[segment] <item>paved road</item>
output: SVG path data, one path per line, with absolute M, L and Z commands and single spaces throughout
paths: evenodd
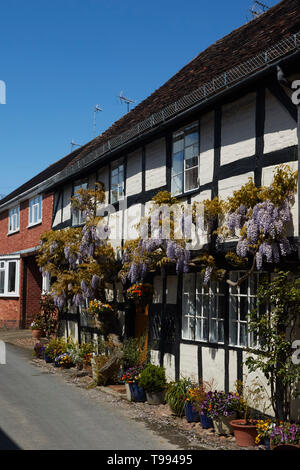
M 116 405 L 105 401 L 94 401 L 86 396 L 83 390 L 66 383 L 60 376 L 49 374 L 30 364 L 30 352 L 7 344 L 7 365 L 0 365 L 0 449 L 16 449 L 53 450 L 97 449 L 112 450 L 153 450 L 172 449 L 176 448 L 161 437 L 148 430 L 143 423 L 138 423 L 132 420 L 119 410 Z

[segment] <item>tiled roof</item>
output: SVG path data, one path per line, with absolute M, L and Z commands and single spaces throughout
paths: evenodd
M 240 64 L 283 39 L 300 30 L 300 0 L 283 0 L 264 14 L 237 29 L 212 45 L 198 55 L 151 95 L 107 129 L 104 133 L 66 157 L 51 166 L 0 201 L 0 209 L 2 204 L 33 186 L 70 166 L 110 139 L 128 130 L 154 113 L 193 91 L 222 73 Z

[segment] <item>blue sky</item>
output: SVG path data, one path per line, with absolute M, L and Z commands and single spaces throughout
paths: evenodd
M 71 139 L 82 145 L 93 138 L 93 106 L 99 104 L 103 110 L 97 117 L 97 132 L 101 133 L 126 112 L 126 105 L 121 105 L 117 97 L 121 90 L 138 103 L 148 96 L 201 51 L 220 38 L 246 22 L 248 10 L 253 0 L 188 0 L 184 1 L 174 0 L 2 0 L 0 7 L 0 80 L 5 81 L 7 89 L 7 104 L 0 106 L 0 155 L 1 161 L 0 194 L 7 194 L 52 163 L 70 152 Z M 275 0 L 265 0 L 266 5 L 272 6 L 279 2 Z

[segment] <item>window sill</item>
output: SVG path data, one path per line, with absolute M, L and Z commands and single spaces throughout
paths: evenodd
M 172 194 L 171 193 L 172 197 L 178 198 L 182 198 L 190 195 L 197 194 L 199 192 L 200 188 L 200 186 L 196 187 L 198 188 L 192 189 L 191 190 L 175 195 Z
M 7 234 L 7 236 L 10 236 L 20 232 L 20 229 L 13 231 L 9 231 Z
M 42 224 L 42 220 L 35 223 L 31 224 L 30 223 L 27 227 L 27 229 L 29 229 L 37 226 Z
M 0 294 L 0 299 L 5 299 L 9 298 L 9 299 L 13 298 L 17 298 L 15 299 L 19 298 L 19 294 L 17 294 L 13 293 L 13 294 L 6 293 L 4 294 Z

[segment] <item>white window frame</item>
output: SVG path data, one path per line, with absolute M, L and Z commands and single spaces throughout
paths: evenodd
M 43 203 L 42 205 L 43 200 L 42 195 L 37 195 L 35 196 L 29 200 L 28 221 L 28 227 L 31 227 L 41 223 L 42 221 L 42 213 Z M 37 212 L 37 216 L 36 220 L 34 217 L 35 213 L 35 209 Z
M 20 206 L 18 205 L 9 210 L 8 230 L 8 234 L 10 234 L 18 232 L 20 229 Z
M 172 195 L 175 196 L 188 193 L 197 190 L 199 187 L 199 175 L 200 153 L 200 143 L 199 122 L 197 121 L 173 133 L 172 150 L 172 159 L 171 182 L 171 189 L 172 185 L 173 179 L 181 175 L 183 179 L 182 184 L 182 192 L 173 192 L 172 190 Z M 184 143 L 183 144 L 183 150 L 182 167 L 180 172 L 173 173 L 174 160 L 174 142 L 176 138 L 181 135 L 182 135 Z M 198 146 L 197 156 L 193 157 L 197 159 L 197 164 L 190 168 L 186 168 L 186 161 L 188 160 L 186 157 L 186 153 L 188 149 L 196 145 Z M 194 188 L 188 189 L 186 187 L 186 177 L 187 173 L 192 171 L 197 169 L 197 184 Z M 190 145 L 186 145 L 186 137 L 193 128 L 197 132 L 198 136 L 198 142 Z
M 241 320 L 241 298 L 247 299 L 247 315 L 256 307 L 257 289 L 261 277 L 267 274 L 264 272 L 254 272 L 248 279 L 243 282 L 244 287 L 246 284 L 246 292 L 241 294 L 241 286 L 234 287 L 230 285 L 229 294 L 229 345 L 242 348 L 249 347 L 253 349 L 257 348 L 259 346 L 257 338 L 255 340 L 253 333 L 250 333 L 248 327 L 248 320 Z M 235 281 L 244 275 L 245 271 L 231 271 L 229 274 L 231 280 Z M 241 326 L 246 324 L 247 334 L 247 344 L 241 344 Z M 237 324 L 237 338 L 235 343 L 232 339 L 233 337 L 233 324 Z M 256 285 L 255 294 L 251 292 L 251 284 Z M 234 311 L 233 303 L 233 299 L 236 299 L 237 312 Z
M 81 211 L 77 209 L 72 209 L 72 225 L 75 226 L 83 225 L 85 222 L 85 218 L 83 215 L 82 211 Z M 75 181 L 73 189 L 73 194 L 75 198 L 76 196 L 76 192 L 81 189 L 87 189 L 88 187 L 88 181 L 86 178 L 85 180 Z
M 224 344 L 224 329 L 225 303 L 223 302 L 224 309 L 223 316 L 219 315 L 214 315 L 215 305 L 216 303 L 218 310 L 221 305 L 220 298 L 225 298 L 224 294 L 220 290 L 220 282 L 210 283 L 206 288 L 203 284 L 203 278 L 201 273 L 189 273 L 184 275 L 183 280 L 182 305 L 182 319 L 183 323 L 182 332 L 182 339 L 187 340 L 217 344 Z M 223 324 L 223 338 L 221 341 L 218 334 L 219 330 L 219 323 Z M 203 300 L 209 298 L 207 315 L 205 315 Z M 189 293 L 185 292 L 185 280 L 191 288 Z M 216 328 L 215 335 L 212 334 L 213 321 L 215 321 Z M 184 334 L 184 323 L 187 322 L 187 335 Z M 189 303 L 190 310 L 185 313 L 185 306 Z M 191 298 L 187 299 L 184 297 L 190 294 L 191 290 Z M 196 335 L 197 329 L 197 323 L 200 334 Z M 205 321 L 207 326 L 205 327 Z M 217 300 L 217 302 L 212 301 Z
M 112 204 L 116 203 L 121 200 L 124 200 L 125 194 L 125 173 L 124 162 L 123 160 L 119 160 L 111 165 L 110 174 L 110 203 Z M 115 176 L 118 176 L 118 183 L 112 183 L 112 178 Z M 113 191 L 117 191 L 117 197 L 114 201 L 113 199 Z M 116 171 L 117 169 L 117 173 L 113 176 L 113 172 Z M 121 173 L 123 176 L 122 180 L 120 177 Z M 121 167 L 123 169 L 120 171 Z
M 0 273 L 4 271 L 4 291 L 2 294 L 0 291 L 0 297 L 19 297 L 19 278 L 20 280 L 19 273 L 19 258 L 13 257 L 7 257 L 3 258 L 0 258 Z M 15 263 L 15 287 L 14 291 L 10 291 L 8 290 L 9 286 L 9 267 L 11 263 Z

